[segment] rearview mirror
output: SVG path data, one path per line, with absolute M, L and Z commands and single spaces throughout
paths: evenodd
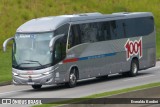
M 3 50 L 5 53 L 6 49 L 8 42 L 9 42 L 15 38 L 13 37 L 6 39 L 3 43 Z
M 53 51 L 53 48 L 55 43 L 58 39 L 63 37 L 64 35 L 65 34 L 61 34 L 59 35 L 58 35 L 52 38 L 50 41 L 49 45 L 50 51 Z

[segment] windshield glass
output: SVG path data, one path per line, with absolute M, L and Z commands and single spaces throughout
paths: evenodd
M 48 33 L 26 34 L 16 34 L 15 37 L 15 41 L 13 45 L 13 67 L 17 67 L 21 68 L 26 67 L 24 68 L 33 67 L 42 67 L 44 66 L 52 63 L 52 53 L 50 51 L 49 47 L 49 43 L 51 39 L 53 36 L 53 31 L 52 33 Z

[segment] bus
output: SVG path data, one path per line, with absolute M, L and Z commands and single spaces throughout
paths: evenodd
M 12 54 L 12 64 L 13 84 L 18 85 L 29 85 L 33 87 L 33 89 L 40 89 L 43 85 L 64 84 L 69 87 L 75 87 L 78 81 L 84 79 L 96 77 L 97 78 L 102 78 L 112 74 L 119 74 L 131 76 L 136 76 L 139 70 L 145 69 L 156 66 L 156 34 L 153 14 L 150 12 L 130 12 L 132 13 L 124 12 L 108 14 L 103 14 L 96 12 L 94 13 L 85 13 L 81 14 L 65 15 L 45 17 L 33 19 L 25 23 L 18 28 L 14 36 L 5 40 L 3 46 L 4 52 L 6 49 L 6 47 L 9 41 L 13 41 Z

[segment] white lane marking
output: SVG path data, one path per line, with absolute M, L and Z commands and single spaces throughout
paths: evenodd
M 18 92 L 29 90 L 30 89 L 22 89 L 24 90 L 19 90 L 6 92 L 0 93 L 0 95 L 13 93 Z
M 157 76 L 155 75 L 148 75 L 146 76 L 136 77 L 123 80 L 124 81 L 128 81 L 136 79 L 149 78 L 147 77 Z

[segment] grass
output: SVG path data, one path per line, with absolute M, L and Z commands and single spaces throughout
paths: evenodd
M 53 16 L 63 14 L 73 14 L 78 13 L 95 12 L 99 12 L 107 14 L 115 12 L 122 12 L 122 11 L 126 12 L 143 11 L 147 11 L 152 12 L 155 18 L 155 22 L 157 34 L 157 58 L 160 58 L 160 13 L 160 1 L 158 0 L 0 0 L 0 22 L 1 20 L 0 27 L 0 82 L 9 81 L 11 80 L 11 49 L 10 49 L 5 53 L 2 52 L 2 47 L 1 47 L 4 40 L 14 35 L 16 31 L 17 28 L 25 22 L 31 19 L 39 17 L 49 16 Z
M 1 50 L 0 53 L 0 83 L 7 82 L 11 81 L 12 76 L 11 71 L 11 49 L 7 49 L 9 50 L 5 53 L 4 54 Z
M 157 50 L 156 54 L 157 52 L 157 59 L 160 59 L 160 32 L 157 31 L 156 35 L 157 34 L 156 42 Z
M 59 106 L 65 104 L 69 104 L 73 103 L 86 101 L 86 99 L 93 98 L 101 98 L 114 95 L 125 93 L 134 91 L 139 90 L 141 90 L 149 88 L 156 87 L 160 86 L 160 82 L 155 82 L 157 83 L 152 83 L 144 85 L 134 87 L 123 89 L 112 91 L 100 93 L 87 96 L 77 99 L 66 100 L 64 101 L 59 102 L 55 102 L 52 104 L 45 104 L 33 106 L 36 107 L 52 107 Z
M 51 16 L 63 14 L 73 14 L 77 13 L 94 12 L 99 12 L 107 14 L 108 13 L 119 12 L 126 11 L 124 12 L 143 11 L 148 11 L 153 13 L 155 17 L 155 20 L 157 31 L 160 32 L 160 20 L 159 22 L 160 16 L 160 8 L 159 10 L 160 5 L 160 1 L 158 0 L 73 0 L 24 0 L 0 0 L 0 22 L 1 20 L 0 29 L 0 37 L 1 37 L 0 41 L 0 45 L 2 45 L 2 43 L 6 38 L 10 37 L 15 34 L 16 30 L 20 25 L 29 20 L 34 18 L 47 16 Z

